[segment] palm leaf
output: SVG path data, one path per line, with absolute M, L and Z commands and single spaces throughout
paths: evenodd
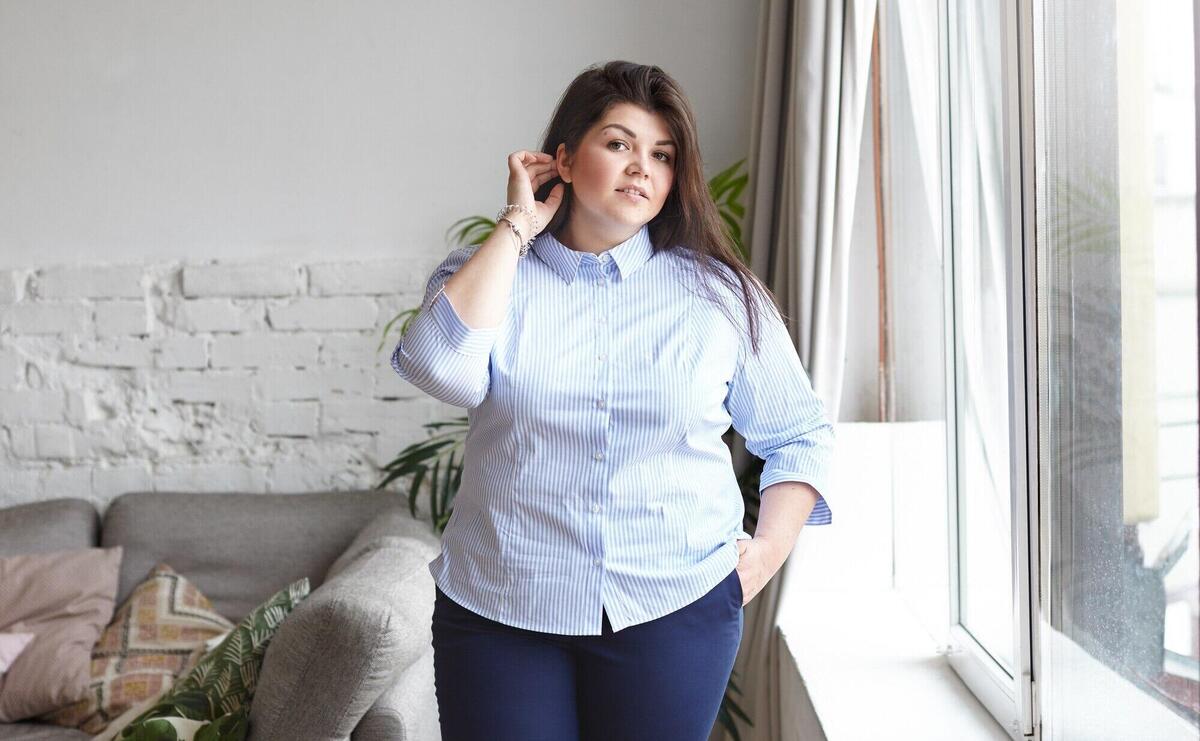
M 392 326 L 398 321 L 402 321 L 399 332 L 401 336 L 406 332 L 410 322 L 421 311 L 419 306 L 405 310 L 388 321 L 383 330 L 380 342 L 376 349 L 376 352 L 383 350 L 388 337 L 390 335 Z

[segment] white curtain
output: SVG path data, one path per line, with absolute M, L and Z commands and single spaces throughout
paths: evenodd
M 868 88 L 872 37 L 877 0 L 762 0 L 750 157 L 747 222 L 752 268 L 775 292 L 793 323 L 790 328 L 798 353 L 831 420 L 837 422 L 846 342 L 849 241 L 860 157 L 860 143 Z M 746 607 L 743 639 L 735 665 L 735 679 L 742 693 L 733 697 L 753 721 L 752 729 L 738 721 L 742 741 L 777 741 L 784 738 L 780 710 L 789 699 L 780 697 L 780 643 L 776 625 L 786 565 Z M 735 464 L 740 472 L 749 458 L 740 438 L 736 439 Z M 720 741 L 728 736 L 719 723 L 710 740 Z M 836 514 L 836 492 L 829 503 Z

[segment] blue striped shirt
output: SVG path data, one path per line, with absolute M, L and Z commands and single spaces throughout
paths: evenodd
M 701 275 L 676 249 L 654 252 L 647 227 L 599 256 L 569 249 L 548 232 L 540 234 L 516 270 L 507 315 L 496 328 L 467 327 L 441 288 L 480 246 L 452 250 L 428 280 L 424 302 L 393 352 L 391 364 L 399 375 L 436 399 L 469 409 L 463 471 L 439 556 L 428 565 L 436 584 L 449 598 L 482 616 L 515 627 L 564 635 L 600 635 L 602 606 L 614 631 L 666 615 L 698 599 L 726 577 L 738 563 L 736 540 L 751 537 L 742 529 L 744 505 L 723 435 L 731 425 L 746 439 L 748 450 L 765 461 L 759 490 L 781 481 L 808 482 L 822 495 L 806 524 L 829 524 L 831 515 L 824 498 L 833 432 L 781 318 L 771 306 L 761 322 L 759 355 L 750 352 L 745 309 L 734 292 L 712 281 L 740 323 L 735 327 L 716 304 L 696 292 Z

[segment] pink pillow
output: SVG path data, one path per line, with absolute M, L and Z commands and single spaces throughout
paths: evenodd
M 112 548 L 93 548 L 0 558 L 0 633 L 32 633 L 35 637 L 15 659 L 7 672 L 0 676 L 0 723 L 10 723 L 37 716 L 80 699 L 87 690 L 90 679 L 91 652 L 102 631 L 112 618 L 123 549 L 117 546 Z
M 31 633 L 0 633 L 0 675 L 4 674 L 28 644 L 35 636 Z

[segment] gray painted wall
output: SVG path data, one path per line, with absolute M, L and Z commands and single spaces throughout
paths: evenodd
M 425 3 L 360 0 L 348 2 L 81 2 L 0 0 L 0 267 L 155 258 L 251 258 L 392 257 L 412 251 L 445 252 L 444 232 L 454 220 L 471 213 L 493 214 L 504 203 L 508 152 L 535 147 L 562 90 L 586 65 L 618 58 L 659 65 L 679 80 L 695 107 L 709 176 L 747 153 L 758 4 L 708 0 L 592 3 L 486 2 Z

